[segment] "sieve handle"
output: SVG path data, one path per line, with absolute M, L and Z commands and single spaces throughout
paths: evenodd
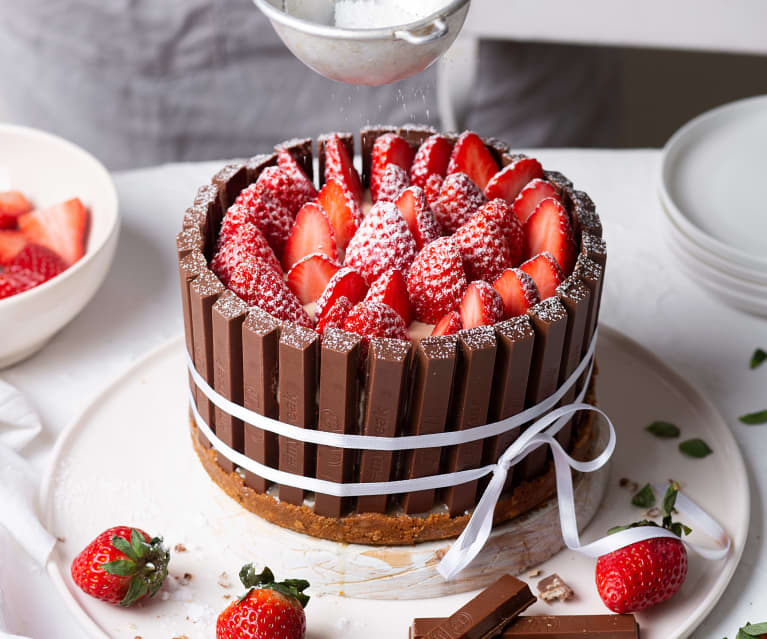
M 411 44 L 418 45 L 424 44 L 433 41 L 437 40 L 445 36 L 449 30 L 446 21 L 441 17 L 434 20 L 434 22 L 430 25 L 431 29 L 425 34 L 419 35 L 407 30 L 398 30 L 394 32 L 395 38 L 404 40 Z

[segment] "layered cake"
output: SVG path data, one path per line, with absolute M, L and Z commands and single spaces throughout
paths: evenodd
M 198 193 L 186 213 L 177 242 L 187 351 L 198 376 L 224 398 L 255 413 L 304 429 L 386 437 L 459 431 L 506 419 L 547 398 L 571 376 L 588 351 L 597 323 L 606 255 L 601 225 L 592 200 L 559 172 L 544 169 L 536 159 L 509 151 L 507 144 L 472 133 L 439 134 L 428 126 L 366 127 L 358 135 L 336 133 L 278 144 L 272 153 L 225 166 Z M 191 426 L 195 448 L 210 478 L 245 508 L 278 525 L 318 537 L 344 542 L 395 545 L 455 537 L 464 529 L 487 481 L 482 479 L 455 486 L 406 493 L 339 497 L 274 483 L 238 465 L 209 442 L 197 426 L 205 422 L 219 442 L 262 465 L 296 475 L 347 484 L 396 481 L 492 465 L 529 424 L 520 425 L 500 435 L 452 446 L 399 451 L 339 448 L 303 442 L 245 423 L 214 403 L 189 376 L 193 403 Z M 540 447 L 513 468 L 495 512 L 496 523 L 518 517 L 552 498 L 555 488 L 549 449 Z M 574 417 L 556 436 L 561 445 L 578 459 L 590 456 L 596 429 L 588 414 Z M 595 377 L 584 374 L 558 403 L 570 403 L 581 392 L 593 404 Z M 360 173 L 353 160 L 358 142 Z

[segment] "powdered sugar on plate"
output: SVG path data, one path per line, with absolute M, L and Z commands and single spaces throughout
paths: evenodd
M 422 19 L 443 8 L 448 4 L 447 0 L 420 0 L 416 2 L 409 0 L 338 0 L 335 4 L 334 22 L 335 26 L 345 28 L 382 28 L 408 24 Z

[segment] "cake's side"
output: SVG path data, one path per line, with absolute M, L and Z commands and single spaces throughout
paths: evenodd
M 419 341 L 373 340 L 365 369 L 357 374 L 355 347 L 323 345 L 314 331 L 279 321 L 257 308 L 249 309 L 208 270 L 223 214 L 245 186 L 256 181 L 263 169 L 276 163 L 276 155 L 261 155 L 243 164 L 230 164 L 215 175 L 211 184 L 201 187 L 186 214 L 177 245 L 187 347 L 197 371 L 222 396 L 266 416 L 305 428 L 377 435 L 418 434 L 465 429 L 509 417 L 547 396 L 571 374 L 590 344 L 597 323 L 606 256 L 601 224 L 590 198 L 559 173 L 545 170 L 544 177 L 560 191 L 571 220 L 579 253 L 575 268 L 554 296 L 531 308 L 528 313 L 489 327 Z M 209 473 L 233 497 L 256 504 L 263 517 L 278 522 L 276 513 L 291 508 L 325 522 L 319 527 L 307 515 L 297 519 L 296 528 L 323 537 L 322 530 L 336 531 L 327 538 L 368 543 L 403 543 L 454 536 L 460 532 L 481 493 L 482 481 L 443 490 L 342 499 L 315 495 L 286 486 L 276 487 L 209 451 L 201 455 Z M 472 468 L 495 461 L 524 429 L 523 425 L 492 439 L 451 447 L 391 453 L 320 448 L 273 435 L 225 415 L 192 385 L 198 412 L 219 438 L 257 462 L 291 472 L 343 482 L 395 480 Z M 511 472 L 501 512 L 513 517 L 541 502 L 520 496 L 545 493 L 530 487 L 552 481 L 546 450 L 540 449 Z M 429 127 L 368 127 L 361 132 L 363 180 L 369 179 L 370 153 L 378 135 L 395 131 L 415 148 L 435 131 Z M 287 151 L 308 173 L 312 163 L 311 139 L 284 142 L 275 149 Z M 578 450 L 584 431 L 575 418 L 557 437 L 567 450 Z M 487 147 L 502 167 L 521 158 L 500 142 L 487 139 Z M 426 533 L 413 532 L 413 525 L 396 521 L 430 521 Z M 318 140 L 320 181 L 324 172 L 324 136 Z M 400 530 L 399 541 L 379 541 L 389 529 Z M 570 402 L 585 382 L 585 375 L 562 401 Z M 338 331 L 338 342 L 353 343 L 357 337 Z M 344 135 L 343 144 L 353 152 L 354 136 Z M 333 379 L 321 371 L 344 371 Z M 450 514 L 433 515 L 434 508 L 445 508 Z M 207 449 L 208 444 L 202 436 L 199 445 Z

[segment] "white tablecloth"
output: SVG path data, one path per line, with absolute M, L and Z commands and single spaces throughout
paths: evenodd
M 765 521 L 762 495 L 767 494 L 767 427 L 747 427 L 736 421 L 739 414 L 767 408 L 767 369 L 750 371 L 747 364 L 756 345 L 767 349 L 767 321 L 730 309 L 698 288 L 677 270 L 665 247 L 660 207 L 656 195 L 656 174 L 660 155 L 658 151 L 547 150 L 535 152 L 548 168 L 560 170 L 593 196 L 602 218 L 609 249 L 607 277 L 601 320 L 624 332 L 661 357 L 712 399 L 732 427 L 746 460 L 752 487 L 751 528 L 742 562 L 727 591 L 694 636 L 702 638 L 734 636 L 740 624 L 767 620 L 767 564 L 763 540 Z M 35 357 L 0 373 L 0 378 L 18 387 L 31 399 L 43 418 L 44 434 L 25 452 L 42 474 L 55 439 L 106 383 L 150 349 L 182 331 L 174 242 L 184 212 L 198 185 L 206 181 L 222 163 L 202 163 L 164 166 L 115 174 L 123 221 L 117 256 L 110 275 L 90 305 Z M 13 541 L 0 538 L 0 587 L 5 593 L 7 622 L 14 632 L 36 638 L 83 636 L 44 574 L 34 568 Z M 26 577 L 7 584 L 10 573 L 20 574 Z

